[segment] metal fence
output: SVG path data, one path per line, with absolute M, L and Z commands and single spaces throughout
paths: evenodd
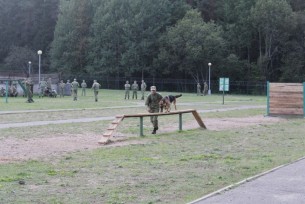
M 171 79 L 149 78 L 145 78 L 144 80 L 147 85 L 147 91 L 151 85 L 156 86 L 158 91 L 176 92 L 189 93 L 197 93 L 197 84 L 194 80 L 186 79 Z M 266 91 L 267 87 L 266 82 L 242 81 L 230 81 L 229 88 L 229 92 L 227 92 L 231 94 L 254 95 L 266 95 Z M 131 85 L 134 81 L 138 81 L 137 82 L 140 87 L 141 79 L 137 78 L 123 78 L 101 77 L 97 77 L 95 78 L 79 78 L 78 81 L 80 82 L 85 79 L 89 88 L 92 84 L 94 79 L 98 80 L 101 85 L 103 89 L 124 89 L 124 85 L 128 80 Z M 209 83 L 211 84 L 211 92 L 215 94 L 216 93 L 221 93 L 219 90 L 219 81 L 213 80 Z M 200 85 L 203 87 L 203 84 Z

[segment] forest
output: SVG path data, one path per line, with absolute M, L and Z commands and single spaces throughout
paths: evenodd
M 41 60 L 43 73 L 58 73 L 60 77 L 79 76 L 110 76 L 119 78 L 124 77 L 147 77 L 181 79 L 193 79 L 198 82 L 207 79 L 210 62 L 214 80 L 221 76 L 229 77 L 231 81 L 258 81 L 305 82 L 305 0 L 300 0 L 85 0 L 0 0 L 0 72 L 20 72 L 27 74 L 30 60 L 33 73 L 38 71 L 38 58 L 37 51 L 42 50 Z

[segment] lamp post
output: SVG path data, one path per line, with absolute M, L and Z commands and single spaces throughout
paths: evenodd
M 208 64 L 209 68 L 209 84 L 208 95 L 211 95 L 210 80 L 210 70 L 212 63 L 209 62 Z
M 40 50 L 38 50 L 37 53 L 39 56 L 39 85 L 40 83 L 40 77 L 41 71 L 40 73 L 41 67 L 41 57 L 42 51 Z
M 31 61 L 28 62 L 29 67 L 28 65 L 28 71 L 30 77 L 31 67 Z

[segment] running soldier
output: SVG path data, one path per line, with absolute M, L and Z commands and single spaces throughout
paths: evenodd
M 151 89 L 151 93 L 148 96 L 146 100 L 145 104 L 149 113 L 158 113 L 159 111 L 159 103 L 162 98 L 162 96 L 158 93 L 156 91 L 156 86 L 151 86 L 150 91 Z M 152 134 L 156 134 L 156 132 L 158 129 L 158 116 L 151 116 L 150 119 L 154 129 L 153 128 Z

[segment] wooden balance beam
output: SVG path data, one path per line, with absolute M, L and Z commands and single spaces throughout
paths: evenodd
M 136 117 L 140 119 L 140 136 L 143 136 L 143 117 L 158 116 L 172 115 L 179 114 L 179 131 L 182 131 L 182 114 L 187 113 L 192 113 L 197 122 L 201 128 L 206 129 L 206 127 L 197 111 L 194 109 L 189 109 L 187 110 L 182 110 L 165 113 L 166 112 L 160 113 L 147 113 L 129 114 L 116 116 L 115 119 L 110 125 L 107 129 L 107 130 L 103 135 L 103 136 L 99 142 L 101 144 L 106 144 L 109 142 L 112 135 L 120 123 L 124 118 L 136 118 Z

